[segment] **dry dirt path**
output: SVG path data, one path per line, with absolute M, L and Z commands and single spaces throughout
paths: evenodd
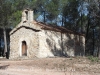
M 71 59 L 67 58 L 47 58 L 43 59 L 39 59 L 25 60 L 10 60 L 4 59 L 6 60 L 0 60 L 0 75 L 100 75 L 100 64 L 98 63 L 92 63 L 88 60 L 87 59 L 75 58 L 69 58 Z

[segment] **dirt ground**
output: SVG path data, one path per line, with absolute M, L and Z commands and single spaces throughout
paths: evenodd
M 85 57 L 84 58 L 82 57 L 77 57 L 75 58 L 44 58 L 38 59 L 40 58 L 35 58 L 30 60 L 26 59 L 22 60 L 24 59 L 14 60 L 4 59 L 0 58 L 0 75 L 100 75 L 100 62 L 92 62 Z

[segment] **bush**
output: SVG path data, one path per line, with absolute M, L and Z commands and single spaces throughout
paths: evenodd
M 97 57 L 92 56 L 88 56 L 88 59 L 92 61 L 93 62 L 98 62 L 99 60 L 99 58 Z

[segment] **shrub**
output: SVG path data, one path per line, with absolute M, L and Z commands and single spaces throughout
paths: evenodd
M 99 60 L 99 58 L 97 57 L 92 56 L 88 56 L 88 59 L 92 61 L 93 62 L 98 62 Z

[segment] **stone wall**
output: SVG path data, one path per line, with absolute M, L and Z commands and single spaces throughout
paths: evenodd
M 41 30 L 43 31 L 39 32 L 39 52 L 38 57 L 42 57 L 40 58 L 47 57 L 53 57 L 57 55 L 60 55 L 61 51 L 61 40 L 59 36 L 62 34 L 60 32 L 56 32 L 47 30 Z
M 62 33 L 53 31 L 45 30 L 41 30 L 43 31 L 39 32 L 39 52 L 38 57 L 48 57 L 63 56 L 83 56 L 84 55 L 85 47 L 85 37 L 81 35 L 77 35 L 68 33 Z
M 38 32 L 33 31 L 35 30 L 24 28 L 26 27 L 21 27 L 23 28 L 19 29 L 14 33 L 10 35 L 10 58 L 12 59 L 13 58 L 17 58 L 22 57 L 22 41 L 26 41 L 27 47 L 27 58 L 32 58 L 37 57 L 37 55 L 39 48 L 39 38 L 38 40 L 39 36 L 38 38 Z
M 74 34 L 66 33 L 67 34 L 62 34 L 62 44 L 63 46 L 62 45 L 63 55 L 66 56 L 74 56 L 75 45 Z
M 63 56 L 78 56 L 76 55 L 81 56 L 79 55 L 83 56 L 84 55 L 85 47 L 85 38 L 84 36 L 76 35 L 68 33 L 64 34 L 66 33 L 62 33 L 48 30 L 42 30 L 38 32 L 32 31 L 34 30 L 27 29 L 23 27 L 23 28 L 20 29 L 16 32 L 10 36 L 10 58 L 18 58 L 22 57 L 21 52 L 22 41 L 26 41 L 28 49 L 27 47 L 27 58 L 32 58 L 37 57 L 41 58 L 48 57 Z

